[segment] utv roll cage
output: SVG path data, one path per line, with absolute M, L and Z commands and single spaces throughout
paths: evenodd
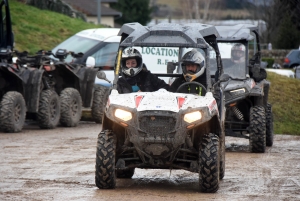
M 120 75 L 120 68 L 122 52 L 126 47 L 138 46 L 142 47 L 146 46 L 157 47 L 169 47 L 192 48 L 206 48 L 206 58 L 205 58 L 207 65 L 209 65 L 209 58 L 208 49 L 210 46 L 215 50 L 217 59 L 217 68 L 220 75 L 223 74 L 221 59 L 220 53 L 217 45 L 216 40 L 219 36 L 218 32 L 215 26 L 205 24 L 195 23 L 191 23 L 183 25 L 179 24 L 169 23 L 163 23 L 151 26 L 143 26 L 138 23 L 130 23 L 122 26 L 122 27 L 118 34 L 121 38 L 118 53 L 116 60 L 115 75 Z M 206 73 L 208 83 L 207 84 L 208 91 L 211 91 L 212 86 L 209 69 L 208 67 Z M 169 72 L 165 74 L 154 74 L 158 76 L 165 77 L 179 77 L 181 74 L 174 74 Z M 113 83 L 113 88 L 116 89 L 116 84 L 118 80 L 119 76 L 115 76 Z M 180 50 L 179 55 L 182 55 L 182 50 Z

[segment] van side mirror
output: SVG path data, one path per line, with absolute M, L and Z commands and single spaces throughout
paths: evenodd
M 86 61 L 86 67 L 93 68 L 95 67 L 95 58 L 90 56 L 89 56 Z
M 173 74 L 174 70 L 175 70 L 177 65 L 179 64 L 177 63 L 171 62 L 167 62 L 167 73 L 169 74 Z

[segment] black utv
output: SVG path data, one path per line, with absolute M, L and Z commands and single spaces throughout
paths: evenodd
M 5 132 L 20 132 L 22 129 L 24 124 L 26 113 L 26 106 L 24 98 L 24 85 L 22 77 L 20 75 L 20 71 L 12 64 L 13 50 L 14 37 L 13 36 L 11 22 L 9 6 L 7 0 L 0 0 L 0 6 L 1 10 L 0 13 L 1 17 L 0 34 L 0 99 L 0 128 Z
M 270 82 L 266 80 L 267 75 L 266 71 L 261 65 L 261 52 L 259 40 L 258 26 L 247 24 L 239 24 L 241 25 L 229 26 L 216 26 L 217 29 L 220 35 L 217 39 L 219 48 L 221 54 L 224 74 L 228 75 L 228 79 L 221 84 L 225 94 L 226 115 L 225 122 L 225 130 L 226 136 L 240 137 L 249 139 L 250 145 L 249 147 L 251 152 L 264 153 L 267 146 L 272 146 L 273 142 L 273 124 L 272 107 L 268 100 L 268 95 L 270 86 Z
M 216 192 L 219 187 L 219 181 L 224 177 L 225 169 L 225 143 L 224 122 L 225 112 L 224 99 L 218 86 L 219 81 L 213 84 L 210 74 L 210 47 L 214 50 L 216 63 L 218 63 L 217 70 L 222 74 L 221 59 L 216 40 L 219 35 L 214 26 L 201 24 L 160 24 L 152 26 L 143 26 L 138 23 L 123 24 L 118 36 L 122 36 L 115 65 L 115 76 L 103 117 L 102 130 L 98 136 L 96 155 L 95 176 L 96 186 L 101 189 L 110 189 L 116 187 L 116 178 L 132 178 L 135 168 L 160 169 L 182 169 L 199 174 L 199 188 L 201 192 Z M 195 81 L 183 83 L 175 93 L 162 89 L 152 92 L 136 92 L 120 94 L 117 89 L 117 84 L 119 76 L 123 77 L 126 69 L 122 61 L 122 55 L 134 48 L 139 51 L 146 47 L 157 48 L 157 52 L 165 52 L 176 54 L 177 61 L 163 63 L 157 69 L 152 69 L 156 61 L 148 60 L 144 65 L 158 77 L 179 77 L 183 74 L 174 74 L 175 68 L 181 67 L 181 59 L 185 52 L 196 49 L 204 57 L 206 81 L 205 85 Z M 203 89 L 203 94 L 195 93 L 185 89 L 193 86 Z M 105 79 L 105 73 L 99 73 L 98 78 Z

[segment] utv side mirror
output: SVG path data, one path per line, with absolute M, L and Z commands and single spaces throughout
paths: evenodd
M 173 74 L 173 73 L 176 68 L 177 63 L 169 62 L 167 62 L 167 73 L 169 74 Z
M 112 82 L 110 81 L 106 78 L 106 74 L 102 71 L 98 71 L 96 77 L 97 75 L 97 78 L 104 80 L 105 80 L 110 83 Z
M 90 56 L 89 56 L 86 61 L 86 67 L 93 68 L 95 67 L 95 58 Z
M 230 76 L 227 74 L 222 74 L 219 79 L 222 83 L 223 82 L 226 81 L 230 79 Z

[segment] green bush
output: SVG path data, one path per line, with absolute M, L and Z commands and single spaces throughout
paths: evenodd
M 272 68 L 272 67 L 274 63 L 274 59 L 272 58 L 263 58 L 260 60 L 267 62 L 268 64 L 268 68 Z

